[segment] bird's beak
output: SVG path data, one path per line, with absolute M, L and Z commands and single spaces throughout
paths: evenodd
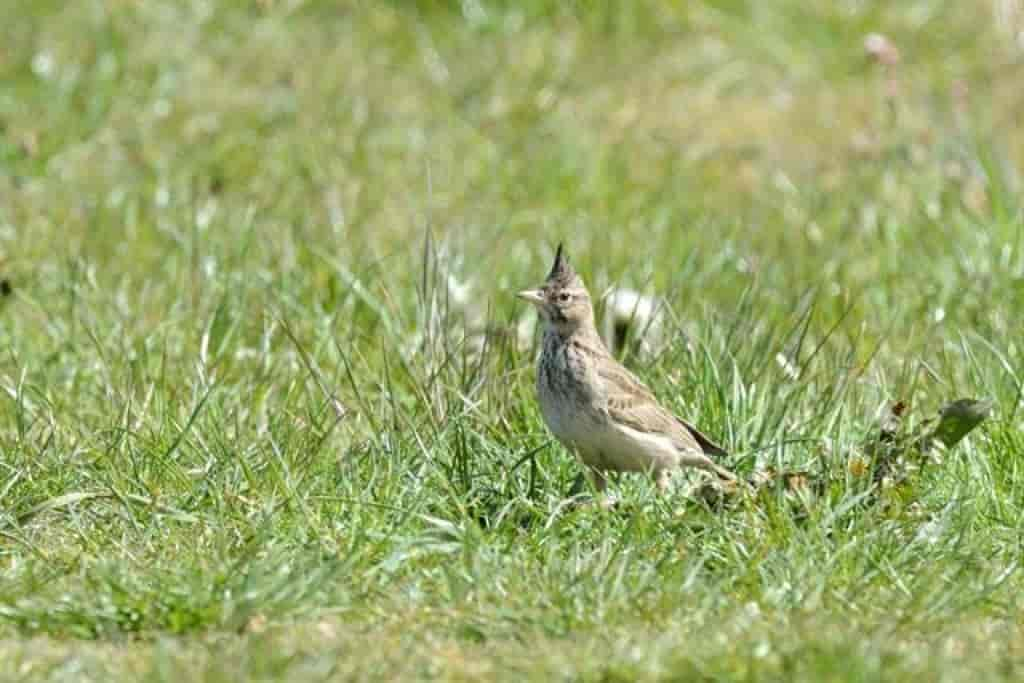
M 545 300 L 540 290 L 525 290 L 517 293 L 516 297 L 535 305 L 540 305 Z

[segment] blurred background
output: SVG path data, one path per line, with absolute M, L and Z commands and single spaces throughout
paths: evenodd
M 1024 269 L 1018 243 L 1024 11 L 1019 0 L 869 2 L 707 0 L 702 2 L 332 2 L 302 1 L 141 3 L 128 1 L 38 2 L 11 0 L 0 7 L 0 259 L 23 295 L 48 311 L 80 277 L 99 290 L 85 298 L 119 295 L 137 319 L 164 319 L 177 304 L 216 306 L 218 292 L 247 299 L 256 309 L 270 298 L 324 310 L 350 304 L 354 279 L 381 295 L 385 278 L 397 291 L 416 282 L 427 230 L 444 246 L 447 269 L 502 311 L 513 306 L 507 292 L 544 273 L 559 238 L 599 290 L 613 282 L 676 291 L 673 306 L 696 315 L 700 303 L 728 307 L 739 290 L 756 280 L 766 300 L 781 305 L 805 288 L 818 287 L 843 306 L 857 298 L 878 324 L 891 306 L 925 307 L 980 317 L 994 293 L 1019 298 L 1020 288 L 998 283 Z

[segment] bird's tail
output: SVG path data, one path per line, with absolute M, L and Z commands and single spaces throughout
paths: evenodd
M 686 421 L 677 417 L 679 421 L 691 434 L 700 446 L 704 453 L 710 456 L 721 457 L 728 457 L 728 452 Z

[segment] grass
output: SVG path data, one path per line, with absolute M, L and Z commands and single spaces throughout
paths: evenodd
M 575 2 L 26 2 L 0 6 L 0 265 L 13 287 L 0 310 L 0 680 L 325 680 L 361 678 L 580 680 L 1019 680 L 1024 660 L 1019 601 L 1023 487 L 1021 419 L 1024 235 L 1020 198 L 1021 12 L 1013 2 Z M 595 291 L 619 283 L 667 298 L 671 341 L 660 353 L 625 357 L 661 398 L 729 446 L 740 472 L 775 465 L 839 471 L 874 431 L 880 407 L 904 399 L 916 421 L 960 395 L 993 399 L 994 417 L 887 505 L 865 506 L 856 476 L 804 508 L 777 494 L 720 513 L 679 497 L 659 499 L 648 481 L 622 479 L 622 511 L 566 510 L 563 497 L 577 469 L 545 431 L 532 394 L 532 346 L 515 333 L 524 311 L 510 293 L 541 278 L 560 239 Z M 869 32 L 883 33 L 901 52 L 897 66 L 874 64 L 862 47 Z

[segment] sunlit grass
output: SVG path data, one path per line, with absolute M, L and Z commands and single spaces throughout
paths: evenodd
M 1008 24 L 1021 18 L 999 3 L 652 2 L 620 3 L 477 2 L 33 3 L 18 0 L 0 8 L 0 273 L 14 288 L 0 299 L 0 679 L 314 680 L 351 678 L 529 679 L 1015 680 L 1020 677 L 1021 359 L 1018 322 L 1024 312 L 1024 234 L 1021 227 L 1020 49 Z M 559 240 L 596 293 L 616 284 L 665 297 L 667 344 L 625 358 L 664 401 L 727 445 L 740 472 L 776 466 L 830 473 L 839 484 L 808 506 L 774 493 L 720 512 L 684 498 L 658 499 L 648 481 L 625 477 L 616 484 L 624 506 L 614 514 L 565 506 L 576 465 L 545 431 L 532 394 L 535 336 L 511 293 L 539 281 Z M 881 408 L 902 399 L 916 423 L 962 395 L 994 400 L 994 416 L 900 496 L 872 506 L 846 460 L 874 432 Z M 900 50 L 899 63 L 884 66 L 863 50 L 868 33 L 881 32 Z

